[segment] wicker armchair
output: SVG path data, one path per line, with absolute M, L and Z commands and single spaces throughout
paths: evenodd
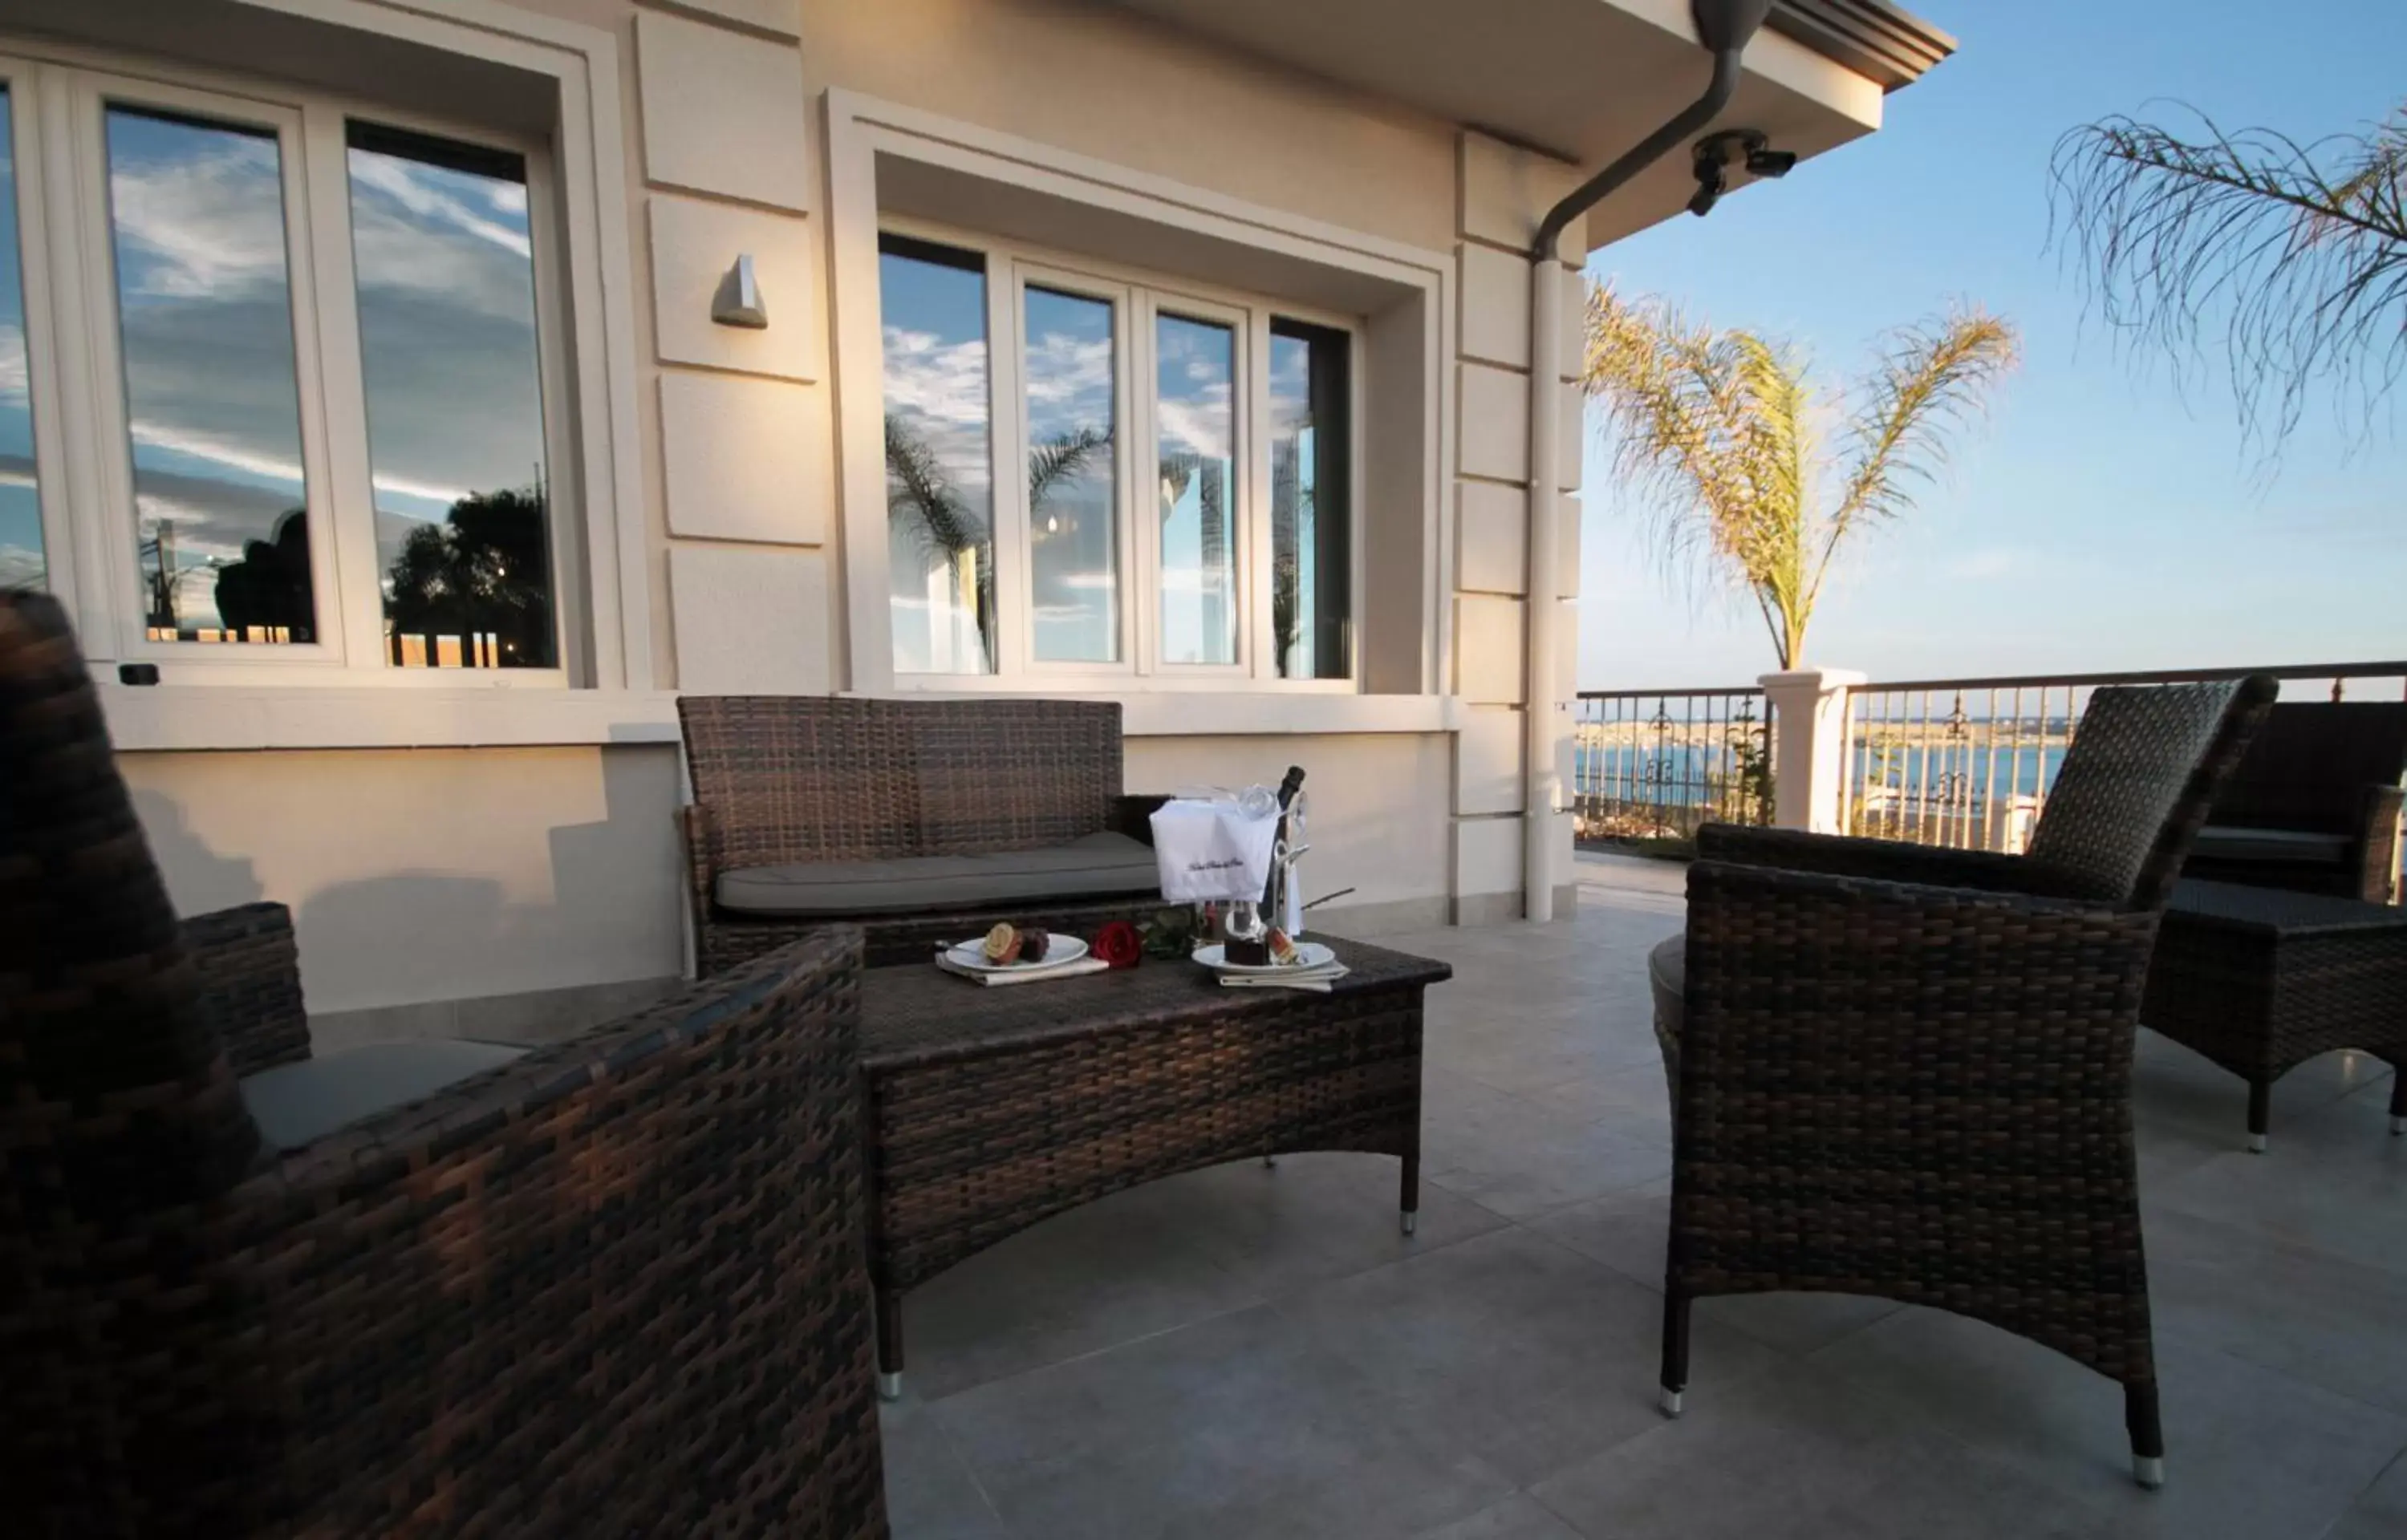
M 1688 1377 L 1690 1307 L 1702 1295 L 1799 1290 L 1869 1294 L 1964 1313 L 2048 1346 L 2123 1384 L 2137 1478 L 2161 1484 L 2162 1452 L 2132 1139 L 2130 1082 L 2136 1018 L 2160 914 L 2193 834 L 2274 693 L 2270 679 L 2096 693 L 2061 770 L 2028 856 L 1993 855 L 1775 830 L 1707 826 L 1689 876 L 1688 931 L 1650 959 L 1674 1102 L 1674 1168 L 1661 1383 L 1665 1410 L 1677 1414 Z
M 802 915 L 743 913 L 719 901 L 729 876 L 779 868 L 930 864 L 924 858 L 984 857 L 1115 834 L 1150 845 L 1149 814 L 1164 798 L 1123 796 L 1120 709 L 1117 703 L 1048 700 L 909 700 L 798 697 L 686 697 L 677 702 L 693 798 L 682 813 L 699 973 L 705 978 L 838 920 L 865 931 L 870 967 L 926 959 L 933 942 L 974 936 L 1001 918 L 1065 931 L 1149 914 L 1160 907 L 1158 882 L 1146 859 L 1141 889 L 988 902 L 944 902 L 902 911 L 840 909 Z
M 2400 784 L 2407 769 L 2407 702 L 2290 702 L 2276 705 L 2216 802 L 2184 869 L 2186 876 L 2246 885 L 2329 895 L 2376 904 L 2392 902 L 2406 792 Z
M 178 924 L 115 766 L 97 702 L 57 604 L 43 596 L 0 595 L 0 1487 L 12 1536 L 772 1535 L 851 1540 L 886 1534 L 862 1250 L 855 1055 L 860 938 L 836 929 L 666 1003 L 292 1150 L 267 1151 L 236 1077 L 306 1057 L 308 1039 L 288 915 L 267 903 Z

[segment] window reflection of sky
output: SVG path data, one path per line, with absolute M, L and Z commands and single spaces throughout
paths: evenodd
M 1233 333 L 1226 327 L 1163 314 L 1156 321 L 1157 421 L 1161 528 L 1161 651 L 1165 663 L 1224 664 L 1235 662 L 1233 529 L 1232 498 Z
M 896 496 L 901 479 L 890 474 L 889 537 L 895 666 L 900 672 L 990 672 L 991 638 L 981 632 L 976 602 L 979 582 L 991 582 L 991 487 L 985 278 L 979 272 L 889 251 L 880 260 L 886 417 L 907 452 L 923 452 L 937 476 L 931 492 L 944 502 L 959 529 L 931 529 L 924 515 Z
M 524 183 L 353 146 L 349 152 L 352 233 L 381 572 L 388 572 L 413 528 L 444 519 L 454 502 L 469 495 L 543 487 L 547 483 L 529 215 Z
M 8 92 L 0 87 L 0 587 L 40 585 L 46 570 L 35 468 L 14 162 L 15 153 Z
M 1104 440 L 1083 458 L 1076 469 L 1047 480 L 1040 503 L 1032 494 L 1031 521 L 1033 642 L 1036 657 L 1049 661 L 1115 661 L 1118 655 L 1114 457 L 1113 309 L 1109 303 L 1031 287 L 1025 292 L 1027 351 L 1023 374 L 1033 494 L 1042 457 L 1067 445 Z
M 177 614 L 187 627 L 218 625 L 211 564 L 238 558 L 249 542 L 273 542 L 283 516 L 305 502 L 278 148 L 272 136 L 111 108 L 107 120 L 109 185 L 126 392 L 146 577 L 157 572 L 161 521 L 171 520 Z

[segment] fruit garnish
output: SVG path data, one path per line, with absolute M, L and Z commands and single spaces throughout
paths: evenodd
M 989 931 L 982 943 L 982 953 L 990 963 L 999 966 L 1007 966 L 1019 958 L 1022 949 L 1021 938 L 1012 925 L 1006 923 L 999 923 Z
M 1019 928 L 1018 933 L 1021 942 L 1020 960 L 1024 963 L 1039 963 L 1045 960 L 1049 948 L 1050 936 L 1043 929 L 1032 926 Z
M 1269 954 L 1275 963 L 1284 966 L 1293 965 L 1300 960 L 1300 951 L 1293 941 L 1280 929 L 1272 928 L 1266 938 L 1266 944 Z

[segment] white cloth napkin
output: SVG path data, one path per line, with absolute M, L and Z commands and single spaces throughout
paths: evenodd
M 1170 800 L 1150 815 L 1163 899 L 1174 904 L 1260 899 L 1269 880 L 1278 824 L 1275 804 L 1267 814 L 1250 813 L 1237 801 Z
M 1347 975 L 1349 969 L 1341 963 L 1332 963 L 1321 967 L 1272 974 L 1246 974 L 1225 973 L 1220 976 L 1220 983 L 1227 988 L 1279 988 L 1318 993 L 1329 993 L 1334 982 Z
M 946 971 L 990 987 L 1011 985 L 1081 976 L 1107 970 L 1109 966 L 1104 960 L 1091 955 L 1071 962 L 1054 966 L 1038 965 L 1034 968 L 995 971 L 981 970 L 954 962 L 949 956 L 939 954 L 935 966 Z

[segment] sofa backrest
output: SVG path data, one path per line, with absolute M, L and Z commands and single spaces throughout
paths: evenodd
M 2235 772 L 2215 801 L 2208 821 L 2214 825 L 2355 836 L 2359 833 L 2369 787 L 2398 784 L 2407 769 L 2407 702 L 2365 701 L 2361 702 L 2295 702 L 2275 705 Z
M 678 704 L 694 800 L 710 813 L 716 859 L 726 867 L 979 853 L 1061 842 L 1104 829 L 1122 784 L 1120 709 L 1117 702 L 687 696 Z

